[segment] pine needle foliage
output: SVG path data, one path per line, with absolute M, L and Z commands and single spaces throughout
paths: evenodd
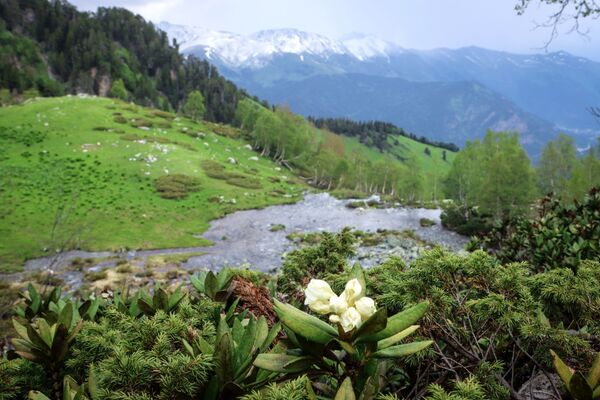
M 201 393 L 212 373 L 214 365 L 211 356 L 203 354 L 192 356 L 185 349 L 182 341 L 198 337 L 210 343 L 214 341 L 215 329 L 211 319 L 213 314 L 200 313 L 201 309 L 185 301 L 180 306 L 178 312 L 168 314 L 159 310 L 153 315 L 136 318 L 111 308 L 107 309 L 105 315 L 96 323 L 89 322 L 84 325 L 72 350 L 72 355 L 67 362 L 67 368 L 71 374 L 81 380 L 85 379 L 89 368 L 93 368 L 98 381 L 101 397 L 108 399 L 136 399 L 151 398 L 156 399 L 193 398 Z
M 310 385 L 310 381 L 304 376 L 298 378 L 279 385 L 274 383 L 272 383 L 262 390 L 253 392 L 240 398 L 240 400 L 306 400 L 310 399 L 307 389 L 307 385 Z

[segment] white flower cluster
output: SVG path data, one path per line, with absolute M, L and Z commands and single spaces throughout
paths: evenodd
M 331 314 L 329 317 L 330 322 L 340 324 L 344 332 L 348 332 L 358 327 L 376 312 L 376 306 L 374 300 L 364 295 L 365 290 L 357 279 L 352 279 L 346 284 L 345 289 L 341 295 L 337 296 L 326 281 L 315 279 L 311 279 L 305 291 L 305 304 L 313 311 L 320 314 Z

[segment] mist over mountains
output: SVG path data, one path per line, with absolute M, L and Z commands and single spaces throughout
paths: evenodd
M 584 147 L 595 139 L 600 127 L 587 111 L 588 107 L 600 104 L 600 63 L 563 52 L 527 55 L 509 53 L 473 47 L 453 49 L 413 50 L 374 37 L 356 34 L 336 41 L 321 35 L 290 29 L 264 30 L 247 36 L 162 22 L 157 26 L 178 42 L 182 52 L 204 58 L 215 64 L 224 75 L 252 93 L 275 103 L 286 103 L 296 112 L 307 115 L 385 120 L 436 140 L 454 141 L 461 146 L 467 140 L 482 136 L 487 129 L 515 130 L 521 132 L 523 143 L 532 155 L 539 153 L 541 146 L 560 131 L 565 131 L 574 136 L 579 146 Z

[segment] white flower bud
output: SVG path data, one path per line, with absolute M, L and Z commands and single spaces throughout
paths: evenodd
M 331 297 L 336 295 L 335 294 L 328 283 L 322 280 L 315 279 L 311 279 L 305 291 L 305 300 L 304 304 L 309 306 L 310 309 L 319 314 L 326 314 L 330 312 L 329 301 Z
M 340 297 L 344 297 L 349 306 L 354 306 L 355 301 L 356 301 L 363 296 L 363 289 L 360 283 L 357 279 L 351 279 L 346 285 L 344 291 Z
M 329 316 L 329 321 L 336 324 L 340 322 L 340 316 L 335 314 L 333 314 Z
M 351 331 L 351 330 L 360 326 L 362 322 L 360 313 L 353 307 L 349 307 L 340 317 L 340 323 L 344 331 L 347 332 Z
M 330 312 L 340 315 L 347 310 L 348 306 L 348 304 L 346 300 L 343 296 L 339 296 L 339 297 L 334 295 L 330 298 L 329 302 Z
M 367 297 L 363 297 L 355 302 L 355 307 L 362 317 L 363 321 L 365 321 L 373 315 L 376 311 L 376 307 L 375 302 L 372 298 Z

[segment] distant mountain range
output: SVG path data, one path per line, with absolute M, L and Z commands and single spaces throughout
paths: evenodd
M 531 154 L 539 153 L 541 146 L 559 131 L 566 131 L 575 136 L 579 145 L 583 148 L 596 137 L 600 127 L 586 109 L 591 106 L 600 105 L 600 63 L 563 52 L 532 55 L 520 55 L 472 47 L 457 49 L 413 50 L 370 36 L 356 35 L 335 41 L 321 35 L 290 29 L 268 30 L 246 36 L 162 22 L 157 26 L 179 42 L 180 51 L 210 60 L 224 75 L 252 93 L 276 103 L 286 102 L 294 111 L 307 115 L 384 120 L 437 140 L 454 141 L 460 145 L 469 139 L 482 136 L 486 129 L 519 130 Z

